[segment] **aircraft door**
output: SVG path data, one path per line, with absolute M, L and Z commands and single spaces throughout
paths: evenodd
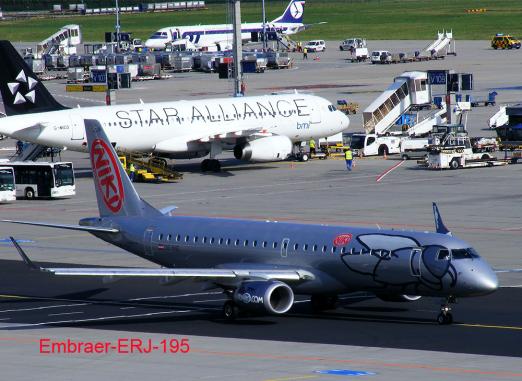
M 85 130 L 83 122 L 83 120 L 77 116 L 73 115 L 71 115 L 69 119 L 70 120 L 71 136 L 71 140 L 83 140 L 85 139 L 84 134 Z
M 288 248 L 290 240 L 289 238 L 284 238 L 281 243 L 281 257 L 286 258 L 288 253 Z
M 143 239 L 144 251 L 145 255 L 153 255 L 153 242 L 154 227 L 149 227 L 145 230 Z
M 312 107 L 312 109 L 310 117 L 310 123 L 315 123 L 313 124 L 321 123 L 322 118 L 321 115 L 321 110 L 320 105 L 316 104 L 315 103 Z
M 414 248 L 411 250 L 410 259 L 410 265 L 411 275 L 413 276 L 420 277 L 421 275 L 422 254 L 422 250 L 419 248 Z

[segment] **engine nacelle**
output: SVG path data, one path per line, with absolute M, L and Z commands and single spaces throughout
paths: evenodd
M 236 159 L 248 161 L 278 161 L 287 159 L 292 152 L 292 148 L 293 144 L 289 138 L 285 136 L 271 136 L 269 137 L 262 138 L 245 143 L 236 145 L 234 148 L 234 155 Z
M 416 295 L 397 294 L 399 295 L 377 295 L 378 298 L 384 301 L 391 302 L 411 302 L 419 300 L 422 296 Z
M 285 283 L 278 281 L 244 281 L 235 292 L 233 298 L 239 308 L 254 312 L 263 313 L 281 314 L 285 313 L 292 307 L 294 300 L 294 295 L 292 289 Z

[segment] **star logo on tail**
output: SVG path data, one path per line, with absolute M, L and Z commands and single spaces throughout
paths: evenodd
M 34 89 L 38 82 L 37 80 L 31 77 L 27 76 L 22 69 L 16 78 L 16 82 L 9 82 L 8 87 L 10 91 L 15 98 L 13 102 L 16 105 L 25 103 L 28 101 L 34 104 L 36 98 Z M 19 91 L 22 84 L 27 84 L 27 93 L 23 94 Z

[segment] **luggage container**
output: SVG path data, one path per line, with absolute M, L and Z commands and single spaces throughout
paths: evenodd
M 84 82 L 84 76 L 85 70 L 81 67 L 70 67 L 67 72 L 67 82 L 69 83 L 73 83 Z

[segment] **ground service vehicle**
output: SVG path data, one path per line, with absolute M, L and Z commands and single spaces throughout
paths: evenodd
M 0 203 L 3 203 L 13 201 L 16 199 L 16 193 L 15 184 L 14 171 L 12 167 L 6 167 L 2 166 L 0 169 Z
M 366 40 L 361 38 L 349 38 L 341 42 L 340 47 L 339 47 L 341 51 L 349 51 L 356 48 L 366 47 Z
M 72 162 L 10 162 L 9 165 L 14 169 L 16 186 L 16 197 L 24 197 L 28 199 L 32 199 L 37 197 L 56 198 L 68 197 L 75 195 L 75 180 Z
M 498 34 L 491 40 L 491 45 L 493 49 L 514 49 L 512 48 L 520 49 L 521 45 L 521 44 L 520 40 L 515 39 L 510 35 Z
M 379 63 L 384 64 L 388 64 L 392 62 L 392 56 L 390 52 L 385 50 L 376 50 L 378 51 L 373 51 L 371 55 L 371 60 L 372 64 L 375 64 Z
M 400 146 L 401 138 L 397 136 L 380 136 L 375 134 L 355 133 L 343 134 L 345 140 L 345 144 L 349 144 L 355 156 L 373 156 L 377 155 L 381 156 L 391 154 L 400 153 Z
M 432 169 L 451 169 L 503 165 L 507 162 L 500 162 L 488 152 L 484 151 L 480 152 L 474 152 L 470 138 L 466 136 L 447 135 L 440 145 L 430 145 L 428 148 L 428 167 Z
M 309 41 L 304 47 L 305 48 L 309 51 L 307 52 L 321 52 L 325 50 L 326 48 L 326 44 L 324 40 L 311 40 L 313 41 Z
M 429 138 L 420 138 L 418 139 L 402 139 L 400 146 L 400 151 L 402 160 L 415 159 L 419 159 L 423 158 L 427 156 L 428 152 L 427 148 L 429 144 Z

